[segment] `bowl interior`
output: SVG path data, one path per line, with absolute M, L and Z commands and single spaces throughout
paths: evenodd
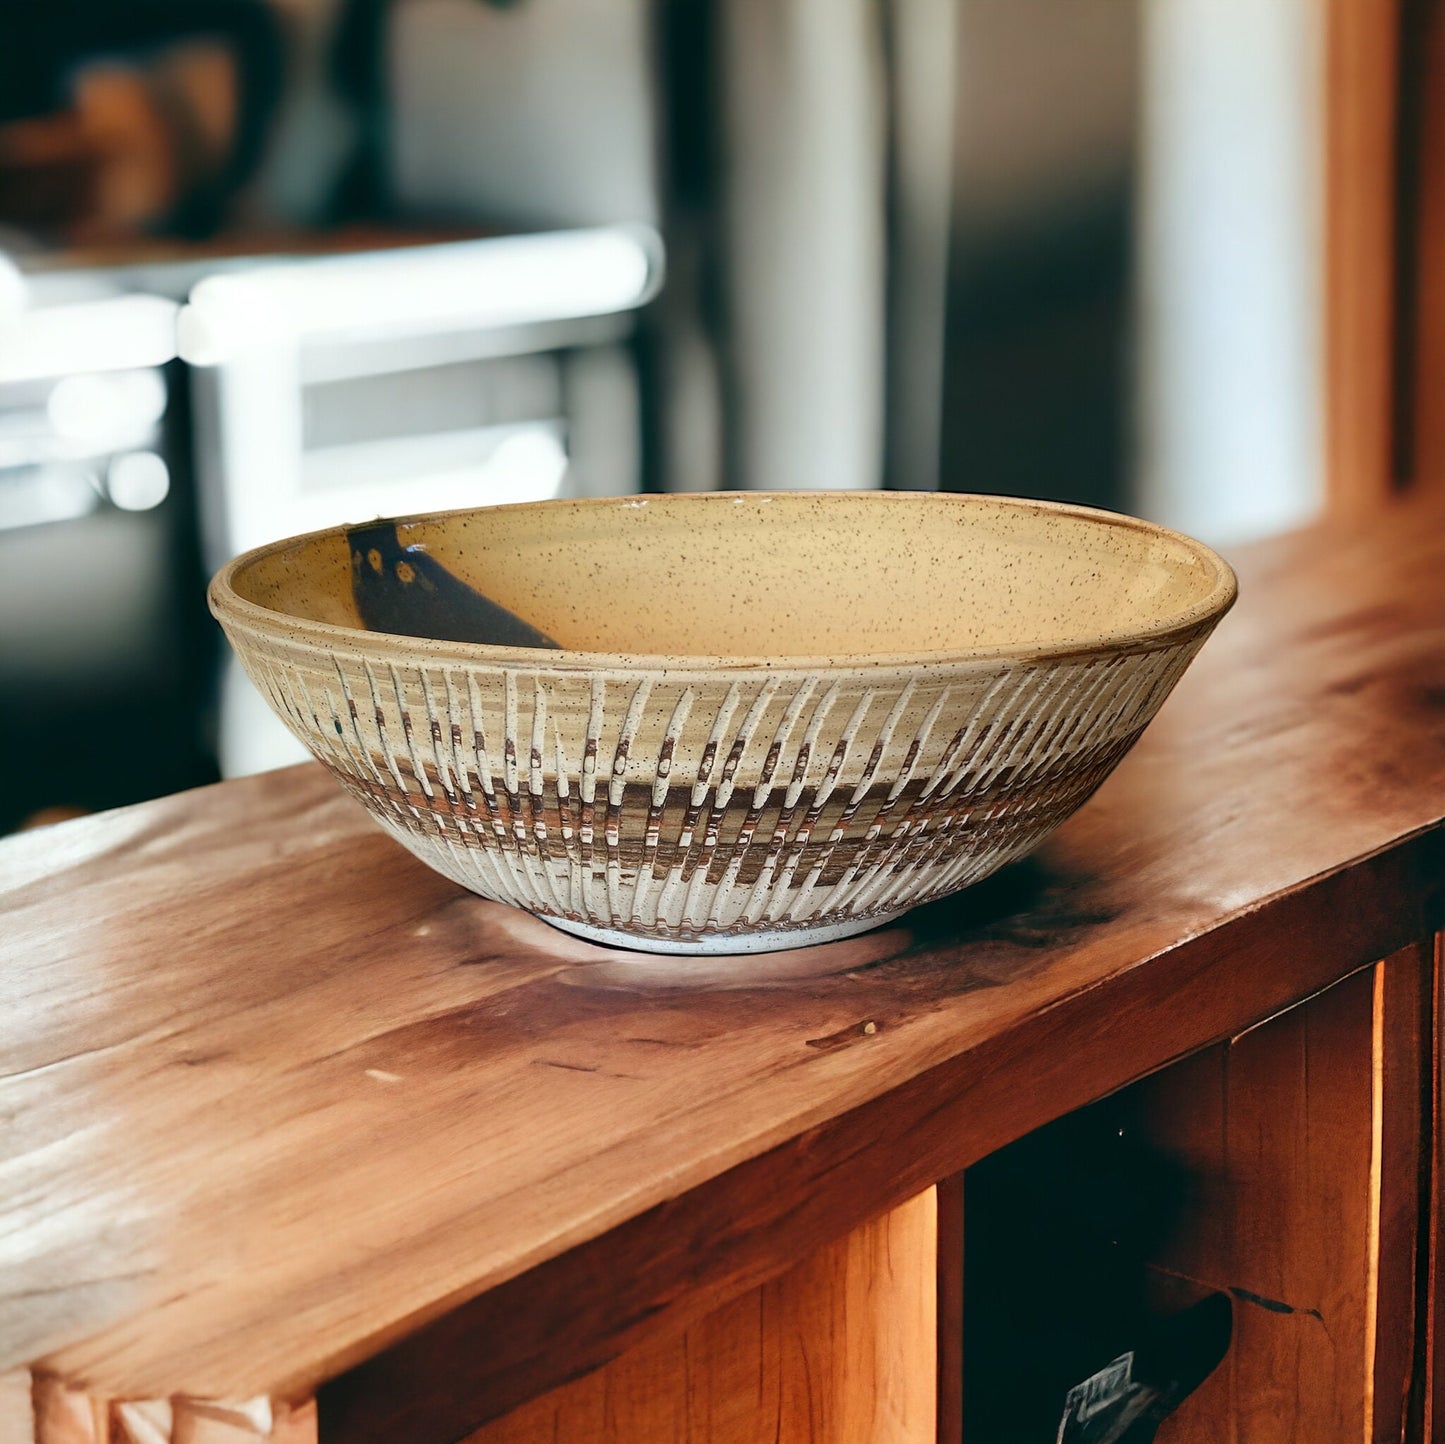
M 611 653 L 687 656 L 791 657 L 895 655 L 991 648 L 1063 648 L 1186 624 L 1222 606 L 1233 589 L 1228 570 L 1208 549 L 1163 529 L 1101 513 L 995 498 L 945 494 L 800 492 L 661 496 L 543 503 L 473 510 L 326 532 L 265 548 L 237 562 L 229 580 L 239 598 L 290 617 L 348 628 Z

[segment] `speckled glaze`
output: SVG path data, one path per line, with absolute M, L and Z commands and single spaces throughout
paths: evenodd
M 559 501 L 406 519 L 395 523 L 395 555 L 353 545 L 344 527 L 272 545 L 235 559 L 211 583 L 211 605 L 251 677 L 290 728 L 397 840 L 448 878 L 585 936 L 663 952 L 753 952 L 847 935 L 972 883 L 1032 848 L 1091 795 L 1143 730 L 1236 595 L 1232 571 L 1202 544 L 1131 518 L 1044 503 L 951 494 L 798 492 Z M 451 591 L 520 622 L 559 649 L 405 635 L 411 594 L 427 627 L 440 631 L 438 606 Z M 395 582 L 396 632 L 364 630 L 360 610 L 378 581 Z

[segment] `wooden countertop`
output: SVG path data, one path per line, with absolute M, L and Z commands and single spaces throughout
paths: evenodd
M 1242 598 L 1143 740 L 1099 794 L 1035 859 L 886 931 L 816 949 L 730 960 L 652 958 L 593 947 L 446 883 L 389 841 L 313 765 L 182 795 L 0 843 L 0 1366 L 35 1362 L 97 1392 L 135 1397 L 297 1395 L 384 1351 L 322 1397 L 323 1417 L 376 1419 L 391 1376 L 440 1369 L 449 1349 L 468 1349 L 469 1387 L 502 1407 L 610 1355 L 665 1313 L 683 1320 L 779 1271 L 787 1261 L 1042 1122 L 1297 1001 L 1439 925 L 1445 875 L 1445 511 L 1400 506 L 1366 531 L 1310 531 L 1238 553 Z M 417 1403 L 440 1437 L 470 1409 L 449 1397 Z

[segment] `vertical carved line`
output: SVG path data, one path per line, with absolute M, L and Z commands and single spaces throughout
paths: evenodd
M 876 696 L 874 689 L 868 689 L 859 700 L 836 743 L 822 780 L 793 842 L 793 848 L 768 916 L 771 921 L 801 922 L 808 917 L 808 905 L 827 856 L 826 848 L 809 874 L 803 886 L 794 894 L 792 885 L 795 874 L 819 820 L 836 787 L 840 774 L 863 722 Z
M 320 711 L 317 707 L 303 675 L 298 668 L 289 679 L 289 687 L 303 716 L 309 716 L 312 724 L 308 741 L 308 747 L 312 754 L 345 772 L 350 772 L 349 758 L 338 752 L 336 745 L 336 729 L 323 724 Z
M 377 765 L 373 754 L 361 730 L 359 707 L 337 657 L 333 657 L 333 664 L 346 708 L 354 745 L 354 753 L 358 775 L 371 781 L 377 796 L 385 798 L 398 820 L 399 825 L 410 831 L 414 831 L 412 810 L 393 790 Z
M 810 871 L 792 916 L 798 921 L 828 914 L 832 895 L 837 892 L 837 883 L 821 904 L 813 906 L 816 890 L 823 874 L 843 840 L 872 784 L 888 745 L 916 685 L 910 680 L 894 704 L 873 746 L 858 782 L 833 827 L 819 856 Z M 876 693 L 870 689 L 866 700 L 870 707 Z M 840 884 L 848 880 L 845 872 Z
M 712 861 L 718 847 L 722 819 L 733 793 L 736 773 L 748 745 L 779 685 L 774 677 L 768 677 L 761 686 L 740 726 L 724 762 L 721 776 L 715 791 L 713 804 L 708 814 L 701 851 L 690 879 L 681 924 L 684 928 L 695 929 L 703 925 L 697 916 Z M 706 915 L 710 916 L 713 910 L 710 906 Z
M 907 883 L 909 874 L 930 844 L 929 826 L 932 819 L 929 799 L 920 793 L 897 822 L 888 841 L 874 859 L 870 877 L 860 879 L 849 906 L 863 913 L 879 913 L 897 910 L 900 905 L 897 894 Z
M 1075 755 L 1085 741 L 1094 719 L 1089 713 L 1087 703 L 1098 677 L 1097 659 L 1091 659 L 1055 673 L 1045 703 L 1040 707 L 1022 752 L 1010 778 L 1010 786 L 1015 792 L 1031 785 L 1040 777 L 1047 775 L 1058 757 Z
M 768 894 L 780 862 L 786 855 L 787 842 L 820 729 L 838 693 L 838 684 L 834 683 L 815 706 L 794 760 L 791 776 L 783 796 L 782 803 L 759 874 L 740 914 L 741 920 L 751 927 L 758 923 L 768 900 Z M 809 678 L 800 690 L 784 720 L 769 756 L 779 755 L 817 683 L 817 678 Z M 759 817 L 762 809 L 756 793 L 751 817 Z
M 466 827 L 468 836 L 475 839 L 466 845 L 469 854 L 474 853 L 477 876 L 486 877 L 488 895 L 510 902 L 521 902 L 526 892 L 517 885 L 516 874 L 507 865 L 499 835 L 496 801 L 491 794 L 491 774 L 479 711 L 471 712 L 471 699 L 477 690 L 474 674 L 467 674 L 467 693 L 464 697 L 450 668 L 443 668 L 441 681 L 447 691 L 447 734 L 449 745 L 449 771 L 459 790 L 462 812 L 457 828 Z M 477 803 L 477 791 L 481 791 L 486 818 Z M 473 772 L 477 773 L 477 790 L 470 784 Z M 467 749 L 467 732 L 471 732 L 471 754 Z
M 646 702 L 652 688 L 652 678 L 644 676 L 635 687 L 613 755 L 609 785 L 605 832 L 607 862 L 606 887 L 610 919 L 618 920 L 623 916 L 621 898 L 620 819 L 630 752 L 643 716 Z
M 446 743 L 450 722 L 438 709 L 430 677 L 425 667 L 419 667 L 418 675 L 437 782 L 448 805 L 449 814 L 455 819 L 460 802 L 461 789 L 453 777 Z M 458 832 L 465 833 L 458 818 Z
M 656 928 L 661 904 L 660 890 L 656 886 L 656 859 L 660 841 L 661 824 L 670 787 L 670 779 L 674 756 L 695 698 L 692 688 L 685 686 L 679 696 L 668 723 L 660 746 L 643 842 L 643 854 L 636 881 L 631 918 L 633 924 Z
M 524 802 L 520 778 L 519 755 L 521 743 L 518 675 L 509 668 L 503 674 L 504 697 L 502 778 L 506 801 L 506 816 L 510 826 L 511 854 L 519 883 L 532 896 L 535 912 L 546 913 L 552 911 L 552 904 L 543 889 L 545 866 L 531 829 L 529 798 Z
M 448 776 L 457 790 L 457 828 L 465 839 L 469 855 L 474 854 L 474 869 L 478 877 L 484 879 L 483 892 L 505 901 L 515 902 L 520 894 L 517 883 L 496 849 L 489 844 L 487 826 L 480 813 L 475 791 L 471 784 L 471 765 L 466 752 L 463 727 L 464 705 L 451 670 L 443 667 L 442 676 L 446 699 L 445 717 L 435 716 L 433 694 L 423 673 L 424 691 L 439 753 L 438 762 L 439 774 Z M 444 741 L 447 761 L 443 766 L 441 754 Z M 437 736 L 444 727 L 445 737 Z
M 303 673 L 298 668 L 294 680 L 306 708 L 312 713 L 316 737 L 324 739 L 313 746 L 313 752 L 332 767 L 350 795 L 380 809 L 390 809 L 405 818 L 391 793 L 382 786 L 371 787 L 370 782 L 379 781 L 373 772 L 369 779 L 366 767 L 357 760 L 347 739 L 346 729 L 341 720 L 340 711 L 329 689 L 316 679 L 325 699 L 324 712 L 317 704 Z
M 783 749 L 803 708 L 816 685 L 816 678 L 808 677 L 789 702 L 764 759 L 758 782 L 755 786 L 750 805 L 733 846 L 732 854 L 714 894 L 708 915 L 710 924 L 729 927 L 741 920 L 746 900 L 734 911 L 732 907 L 732 894 L 760 822 L 761 815 L 773 791 L 774 780 Z M 728 918 L 723 917 L 725 910 L 734 914 Z
M 471 747 L 484 806 L 497 846 L 497 865 L 499 876 L 509 877 L 509 895 L 529 908 L 542 908 L 542 899 L 514 844 L 513 833 L 514 810 L 497 795 L 496 772 L 484 726 L 484 705 L 475 673 L 469 671 L 467 693 Z M 505 797 L 505 775 L 503 779 Z
M 469 824 L 475 829 L 478 816 L 478 807 L 471 783 L 471 771 L 465 751 L 462 724 L 462 706 L 451 669 L 443 667 L 442 677 L 446 698 L 444 725 L 448 750 L 448 770 L 467 813 Z
M 1059 704 L 1063 684 L 1058 672 L 1048 668 L 1035 669 L 1028 702 L 1019 709 L 1016 725 L 1007 741 L 1000 765 L 994 776 L 994 783 L 1010 791 L 1016 790 L 1041 735 L 1052 720 L 1055 707 Z
M 1145 707 L 1153 694 L 1155 680 L 1169 662 L 1169 653 L 1156 653 L 1128 658 L 1129 675 L 1106 713 L 1106 719 L 1101 729 L 1102 736 L 1109 737 L 1133 730 L 1138 718 L 1145 714 Z
M 682 925 L 684 899 L 680 895 L 682 885 L 690 880 L 696 867 L 697 856 L 696 827 L 711 785 L 711 780 L 717 757 L 741 696 L 740 684 L 734 680 L 716 714 L 703 750 L 680 828 L 673 861 L 658 904 L 658 914 L 671 929 Z
M 389 663 L 388 667 L 404 741 L 413 776 L 429 804 L 434 798 L 434 789 L 416 747 L 409 705 L 406 697 L 405 686 L 395 663 Z
M 420 822 L 421 814 L 410 798 L 410 792 L 397 762 L 389 736 L 378 683 L 369 660 L 363 659 L 363 670 L 368 686 L 372 708 L 372 716 L 383 758 L 399 793 L 404 796 L 411 814 Z
M 973 853 L 979 844 L 955 841 L 954 820 L 958 811 L 951 804 L 930 815 L 927 805 L 948 771 L 946 763 L 923 790 L 912 809 L 906 826 L 896 834 L 898 841 L 885 864 L 879 863 L 875 885 L 860 892 L 851 905 L 861 909 L 894 910 L 909 900 L 904 896 L 911 876 L 933 861 L 947 845 L 958 845 Z M 1058 746 L 1061 731 L 1068 745 L 1065 756 L 1077 751 L 1077 721 L 1109 677 L 1095 662 L 1074 667 L 1063 685 L 1050 684 L 1058 696 L 1026 710 L 1031 722 L 1015 741 L 1014 752 L 1026 744 L 1023 764 L 1015 767 L 1008 783 L 1009 794 L 999 804 L 1006 808 L 1017 807 L 1016 799 L 1050 760 L 1049 749 Z M 936 801 L 947 802 L 949 789 L 939 790 Z M 1035 703 L 1041 687 L 1036 686 L 1029 694 Z M 956 754 L 957 743 L 950 747 L 950 754 Z
M 875 904 L 878 891 L 885 885 L 889 868 L 908 834 L 913 819 L 927 804 L 917 797 L 896 823 L 889 839 L 879 849 L 878 840 L 895 807 L 909 784 L 951 692 L 944 686 L 927 714 L 921 727 L 910 742 L 901 771 L 876 815 L 855 862 L 857 877 L 848 906 L 864 913 Z
M 518 758 L 519 737 L 518 714 L 519 710 L 517 680 L 515 672 L 508 670 L 504 675 L 503 782 L 508 802 L 508 810 L 516 853 L 524 868 L 528 847 L 526 821 L 523 815 L 520 794 Z
M 288 665 L 285 658 L 267 645 L 254 653 L 260 677 L 251 676 L 255 685 L 288 728 L 304 742 L 304 718 L 300 716 L 283 682 Z
M 1138 728 L 1147 725 L 1175 687 L 1195 655 L 1196 648 L 1191 644 L 1181 644 L 1158 654 L 1158 666 L 1154 676 L 1154 683 L 1147 698 L 1136 710 L 1134 720 Z
M 581 877 L 582 863 L 570 797 L 570 765 L 565 751 L 560 729 L 554 718 L 553 727 L 555 750 L 555 785 L 559 826 L 567 870 L 568 904 L 568 917 L 586 916 Z
M 1018 666 L 1010 671 L 1012 689 L 1004 699 L 996 718 L 986 728 L 981 740 L 981 756 L 962 790 L 966 797 L 977 798 L 993 789 L 1010 763 L 1018 737 L 1027 728 L 1029 714 L 1041 685 L 1039 672 L 1025 666 Z
M 581 857 L 581 877 L 585 912 L 594 919 L 599 916 L 593 892 L 596 868 L 595 821 L 596 770 L 601 734 L 605 718 L 606 684 L 602 676 L 594 676 L 591 685 L 591 695 L 579 784 L 580 809 L 579 838 Z
M 894 704 L 875 743 L 864 771 L 831 835 L 822 864 L 830 857 L 838 842 L 845 836 L 872 784 L 916 688 L 916 681 L 910 679 Z M 821 915 L 830 915 L 835 911 L 839 900 L 846 895 L 857 872 L 867 844 L 866 835 L 848 867 L 824 900 L 819 910 Z M 889 805 L 887 796 L 879 810 Z M 891 788 L 888 796 L 897 795 Z M 916 751 L 910 755 L 916 759 Z
M 260 678 L 252 677 L 270 705 L 296 736 L 310 747 L 310 740 L 305 735 L 305 718 L 300 716 L 284 684 L 285 662 L 267 648 L 256 653 Z
M 534 679 L 533 715 L 528 758 L 527 806 L 538 864 L 557 913 L 566 916 L 567 905 L 558 889 L 557 871 L 554 866 L 553 847 L 546 820 L 543 769 L 543 750 L 546 741 L 547 695 L 539 677 Z
M 470 735 L 471 759 L 483 798 L 483 804 L 499 853 L 505 854 L 507 830 L 496 796 L 492 762 L 489 753 L 483 719 L 484 715 L 483 705 L 475 674 L 469 672 L 467 676 L 467 707 L 466 730 Z
M 942 797 L 949 797 L 964 784 L 975 761 L 977 751 L 987 732 L 998 695 L 1013 675 L 1012 669 L 1006 665 L 992 680 L 983 695 L 971 710 L 969 717 L 949 749 L 941 766 L 937 790 Z
M 449 831 L 442 831 L 438 840 L 446 852 L 451 864 L 451 876 L 471 890 L 487 892 L 486 879 L 477 860 L 477 850 L 468 847 L 460 837 L 453 837 Z M 502 894 L 501 900 L 511 902 L 513 894 L 510 889 Z
M 517 673 L 509 668 L 503 675 L 504 704 L 503 715 L 503 755 L 502 778 L 510 824 L 511 851 L 519 880 L 524 879 L 526 888 L 534 900 L 535 910 L 544 913 L 550 911 L 549 902 L 543 890 L 542 867 L 533 863 L 535 844 L 530 828 L 529 808 L 522 795 L 519 759 L 521 741 L 520 724 L 519 686 Z
M 972 816 L 973 802 L 980 773 L 978 752 L 988 740 L 991 731 L 1001 723 L 1007 727 L 1012 707 L 1019 698 L 1019 675 L 1015 667 L 1007 666 L 997 674 L 972 710 L 968 721 L 950 746 L 931 789 L 934 795 L 931 800 L 945 804 L 945 812 L 936 822 L 935 836 L 948 839 L 955 830 L 965 831 Z M 1016 684 L 996 713 L 995 708 L 1000 694 L 1008 683 Z M 971 842 L 966 845 L 971 850 L 984 844 Z

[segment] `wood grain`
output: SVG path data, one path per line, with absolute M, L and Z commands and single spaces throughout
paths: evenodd
M 553 1438 L 580 1444 L 772 1444 L 778 1440 L 823 1444 L 868 1440 L 875 1444 L 934 1444 L 934 1379 L 936 1200 L 933 1189 L 824 1248 L 777 1279 L 744 1295 L 681 1333 L 655 1336 L 583 1379 L 541 1396 L 470 1436 L 466 1444 L 528 1444 Z
M 1397 160 L 1400 0 L 1327 0 L 1325 7 L 1325 451 L 1328 504 L 1341 517 L 1363 517 L 1385 502 L 1395 488 L 1395 417 Z
M 1227 1291 L 1235 1298 L 1235 1336 L 1225 1362 L 1160 1430 L 1159 1444 L 1283 1444 L 1296 1440 L 1404 1440 L 1415 1365 L 1415 1251 L 1421 1225 L 1421 1170 L 1426 1158 L 1421 1080 L 1427 1073 L 1428 1034 L 1421 1029 L 1431 974 L 1418 949 L 1410 949 L 1248 1033 L 1176 1066 L 1140 1085 L 1153 1140 L 1171 1151 L 1197 1182 L 1190 1214 L 1156 1263 L 1164 1275 Z
M 442 1440 L 555 1384 L 563 1360 L 574 1369 L 601 1363 L 656 1325 L 662 1308 L 676 1321 L 698 1317 L 854 1224 L 863 1199 L 891 1206 L 956 1168 L 965 1147 L 974 1158 L 1195 1048 L 1189 1039 L 1230 1033 L 1229 1018 L 1259 1019 L 1319 989 L 1306 979 L 1336 976 L 1362 936 L 1406 938 L 1425 930 L 1416 909 L 1445 869 L 1445 851 L 1436 847 L 1405 863 L 1411 875 L 1389 878 L 1371 865 L 1339 875 L 1230 931 L 1233 945 L 1223 960 L 1205 938 L 1151 962 L 1159 992 L 1152 1007 L 1126 1003 L 1102 1020 L 1080 998 L 1063 999 L 1020 1035 L 1007 1033 L 895 1090 L 529 1271 L 430 1323 L 321 1391 L 323 1431 L 346 1441 Z
M 1424 1438 L 1424 1398 L 1429 1379 L 1423 1348 L 1428 1324 L 1428 1277 L 1433 1137 L 1441 1120 L 1434 1101 L 1434 1074 L 1440 1043 L 1434 1016 L 1435 944 L 1432 938 L 1401 951 L 1375 970 L 1375 1057 L 1374 1086 L 1376 1170 L 1372 1185 L 1377 1235 L 1373 1263 L 1371 1438 L 1383 1440 Z
M 938 1240 L 936 1266 L 937 1348 L 937 1444 L 963 1444 L 963 1424 L 964 1214 L 965 1199 L 963 1174 L 954 1174 L 937 1185 Z
M 1445 562 L 1441 511 L 1400 506 L 1356 533 L 1322 530 L 1241 554 L 1242 601 L 1121 770 L 1033 861 L 883 933 L 791 954 L 673 964 L 587 946 L 449 885 L 390 844 L 311 767 L 64 825 L 0 845 L 0 1240 L 0 1364 L 33 1362 L 111 1398 L 303 1396 L 325 1379 L 320 1421 L 361 1437 L 453 1439 L 664 1327 L 683 1328 L 1013 1137 L 1286 1006 L 1432 929 L 1445 870 Z

